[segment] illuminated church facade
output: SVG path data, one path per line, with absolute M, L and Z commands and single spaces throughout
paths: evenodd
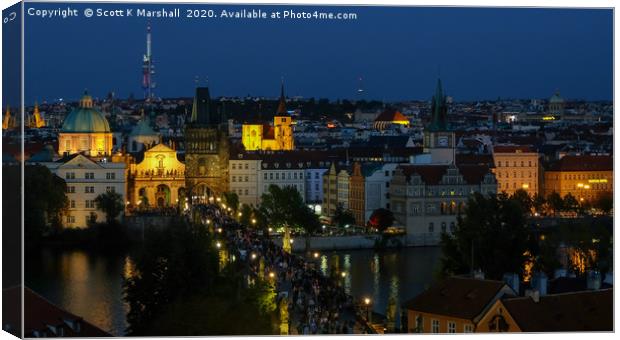
M 271 150 L 275 151 L 284 150 L 294 150 L 294 143 L 292 122 L 292 118 L 288 113 L 286 107 L 286 100 L 284 94 L 284 85 L 282 84 L 280 97 L 277 111 L 273 119 L 273 125 L 261 124 L 242 124 L 242 143 L 246 151 L 265 150 Z

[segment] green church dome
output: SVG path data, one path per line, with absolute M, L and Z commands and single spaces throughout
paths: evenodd
M 80 106 L 72 111 L 65 119 L 62 126 L 62 132 L 71 133 L 107 133 L 111 132 L 108 121 L 103 115 L 103 114 L 94 109 L 92 99 L 88 94 L 85 94 L 80 101 Z

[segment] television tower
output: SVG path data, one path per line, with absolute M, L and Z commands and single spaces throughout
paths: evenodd
M 146 53 L 143 57 L 143 67 L 142 65 L 143 77 L 142 85 L 144 92 L 144 97 L 146 102 L 151 102 L 154 96 L 153 90 L 156 86 L 155 82 L 153 81 L 153 77 L 155 73 L 152 57 L 151 50 L 151 25 L 149 21 L 147 25 L 146 49 Z

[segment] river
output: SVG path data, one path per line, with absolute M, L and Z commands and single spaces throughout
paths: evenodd
M 79 316 L 116 336 L 122 336 L 127 326 L 125 316 L 128 308 L 122 299 L 122 279 L 131 269 L 131 257 L 126 254 L 111 255 L 77 250 L 62 250 L 43 249 L 26 260 L 26 285 L 55 304 Z M 421 292 L 432 282 L 439 263 L 440 248 L 424 247 L 414 248 L 391 249 L 379 252 L 372 250 L 355 250 L 324 252 L 316 258 L 311 254 L 309 260 L 315 261 L 318 268 L 327 275 L 331 269 L 347 273 L 342 282 L 347 292 L 358 299 L 370 298 L 375 312 L 385 315 L 388 302 L 392 296 L 397 308 L 397 326 L 399 325 L 400 305 Z

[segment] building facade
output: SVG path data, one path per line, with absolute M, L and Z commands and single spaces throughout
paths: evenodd
M 613 156 L 602 156 L 582 155 L 578 156 L 568 155 L 563 157 L 558 161 L 551 163 L 544 173 L 544 191 L 546 196 L 556 191 L 562 197 L 571 194 L 580 201 L 590 201 L 595 199 L 602 194 L 613 192 Z
M 498 184 L 498 192 L 505 192 L 511 196 L 516 190 L 521 189 L 526 191 L 532 196 L 539 193 L 540 165 L 539 161 L 540 159 L 538 152 L 528 146 L 506 145 L 497 145 L 493 147 L 493 159 L 495 167 L 495 173 Z
M 493 194 L 497 192 L 497 181 L 488 166 L 478 165 L 462 165 L 458 166 L 452 165 L 401 165 L 397 167 L 390 185 L 390 197 L 391 207 L 396 221 L 406 227 L 407 243 L 411 245 L 438 245 L 442 232 L 452 232 L 456 224 L 457 214 L 462 211 L 470 195 L 476 192 L 484 194 Z
M 257 207 L 261 201 L 262 190 L 259 190 L 259 175 L 261 171 L 261 159 L 255 154 L 240 153 L 235 155 L 231 154 L 229 161 L 229 174 L 230 192 L 236 193 L 239 198 L 239 204 L 245 204 L 253 207 Z
M 97 209 L 95 202 L 96 197 L 107 192 L 114 192 L 120 195 L 125 203 L 126 199 L 126 182 L 127 168 L 124 162 L 108 162 L 104 160 L 93 160 L 81 154 L 77 154 L 57 161 L 58 162 L 42 163 L 49 168 L 52 173 L 65 180 L 67 188 L 67 195 L 69 206 L 63 222 L 66 227 L 73 228 L 83 228 L 88 226 L 90 222 L 105 222 L 105 214 Z
M 284 95 L 284 85 L 282 85 L 278 108 L 273 120 L 273 125 L 253 124 L 242 124 L 242 143 L 246 151 L 267 150 L 277 151 L 284 150 L 294 150 L 294 140 L 293 135 L 292 118 L 288 113 L 286 109 L 286 99 Z
M 229 177 L 228 169 L 229 147 L 227 120 L 224 114 L 215 111 L 212 105 L 208 88 L 200 87 L 196 89 L 191 118 L 185 129 L 185 141 L 186 187 L 191 203 L 202 203 L 211 201 L 229 189 L 228 181 Z
M 332 161 L 329 165 L 329 170 L 326 171 L 323 176 L 323 194 L 322 215 L 329 217 L 333 217 L 337 207 L 340 203 L 344 209 L 349 209 L 349 192 L 350 170 L 350 166 L 338 164 Z
M 180 202 L 183 206 L 186 197 L 185 182 L 185 165 L 177 159 L 177 152 L 164 144 L 159 144 L 144 152 L 144 158 L 140 163 L 131 165 L 129 175 L 129 203 L 136 206 L 163 207 L 177 206 Z

